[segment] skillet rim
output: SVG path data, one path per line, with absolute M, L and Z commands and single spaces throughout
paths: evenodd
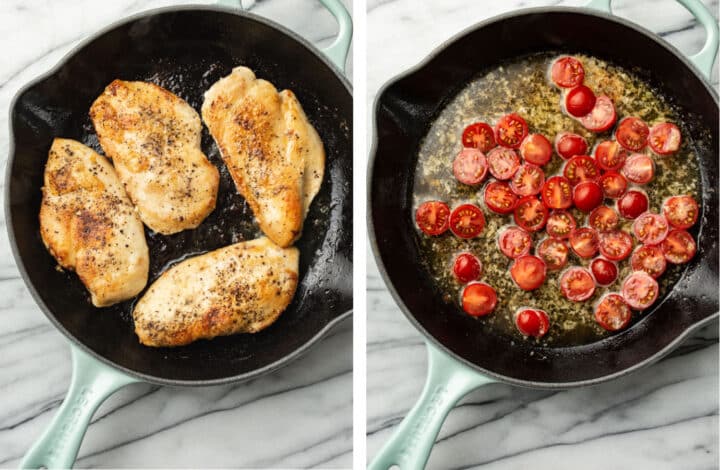
M 681 51 L 655 33 L 635 23 L 620 17 L 585 7 L 566 7 L 557 6 L 527 8 L 503 13 L 473 24 L 444 40 L 419 62 L 389 79 L 376 93 L 373 105 L 373 132 L 366 177 L 366 202 L 369 214 L 367 218 L 369 242 L 381 277 L 396 304 L 415 329 L 423 335 L 425 340 L 449 356 L 477 373 L 504 383 L 525 388 L 555 390 L 594 385 L 619 378 L 657 362 L 675 349 L 693 333 L 720 317 L 720 310 L 690 325 L 665 346 L 647 358 L 614 373 L 588 379 L 565 382 L 545 382 L 513 378 L 483 368 L 454 353 L 426 330 L 415 317 L 400 297 L 387 271 L 380 255 L 372 209 L 373 196 L 372 191 L 373 176 L 379 144 L 377 119 L 383 96 L 388 89 L 404 79 L 420 71 L 454 43 L 468 35 L 491 24 L 513 18 L 534 14 L 574 13 L 612 21 L 628 28 L 654 42 L 675 55 L 700 82 L 714 99 L 716 106 L 720 108 L 717 92 L 708 81 Z
M 186 387 L 199 387 L 244 382 L 272 372 L 292 362 L 303 355 L 331 331 L 336 326 L 354 313 L 352 308 L 340 313 L 323 326 L 318 332 L 299 347 L 284 357 L 263 367 L 241 374 L 212 379 L 168 379 L 139 372 L 116 363 L 92 350 L 67 330 L 41 298 L 35 286 L 30 280 L 23 260 L 19 252 L 13 229 L 14 225 L 11 212 L 10 187 L 16 154 L 15 137 L 13 132 L 15 111 L 20 96 L 42 82 L 56 75 L 60 68 L 94 41 L 117 28 L 133 22 L 161 14 L 188 11 L 201 14 L 207 12 L 229 14 L 260 23 L 294 40 L 322 61 L 326 67 L 330 69 L 352 98 L 352 85 L 348 79 L 317 47 L 295 32 L 276 22 L 245 10 L 222 6 L 208 5 L 182 5 L 149 9 L 122 18 L 103 27 L 81 40 L 49 69 L 26 83 L 17 90 L 10 102 L 8 125 L 8 156 L 5 168 L 3 203 L 8 239 L 13 257 L 24 284 L 36 304 L 51 323 L 60 332 L 71 342 L 71 346 L 77 347 L 104 365 L 124 373 L 140 381 L 158 385 Z

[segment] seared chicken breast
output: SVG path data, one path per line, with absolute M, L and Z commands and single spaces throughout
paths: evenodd
M 218 170 L 200 150 L 201 122 L 195 110 L 185 101 L 161 87 L 151 83 L 114 80 L 92 104 L 90 114 L 103 150 L 111 158 L 119 176 L 145 224 L 154 231 L 164 234 L 170 234 L 197 227 L 215 208 L 219 182 Z
M 304 219 L 311 202 L 319 190 L 324 174 L 325 154 L 322 142 L 314 127 L 310 124 L 296 96 L 289 89 L 279 92 L 270 82 L 256 78 L 252 70 L 245 67 L 237 67 L 227 76 L 218 81 L 206 92 L 201 112 L 204 120 L 217 144 L 239 191 L 248 202 L 262 230 L 273 242 L 282 247 L 290 246 L 300 235 Z
M 148 278 L 149 258 L 143 225 L 113 167 L 108 160 L 80 142 L 66 139 L 54 139 L 45 169 L 40 212 L 39 216 L 41 237 L 48 250 L 63 268 L 74 270 L 90 293 L 92 302 L 96 307 L 104 307 L 134 297 L 145 287 Z
M 185 345 L 199 339 L 210 339 L 218 336 L 239 333 L 256 333 L 274 322 L 290 303 L 297 287 L 299 254 L 297 248 L 280 248 L 264 237 L 255 240 L 237 243 L 214 251 L 187 259 L 175 265 L 162 274 L 150 287 L 137 304 L 133 313 L 136 333 L 142 344 L 155 347 L 164 347 Z

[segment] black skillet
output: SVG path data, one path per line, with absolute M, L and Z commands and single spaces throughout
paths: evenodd
M 368 180 L 371 242 L 381 274 L 396 301 L 413 325 L 426 336 L 429 354 L 429 374 L 421 398 L 371 464 L 371 469 L 416 469 L 424 467 L 442 423 L 454 404 L 471 390 L 494 380 L 532 388 L 558 389 L 594 384 L 622 376 L 660 359 L 694 331 L 718 316 L 718 100 L 707 81 L 718 47 L 718 27 L 713 17 L 698 0 L 680 0 L 705 27 L 708 37 L 703 50 L 689 60 L 652 33 L 610 15 L 609 0 L 595 0 L 589 6 L 602 8 L 606 13 L 576 8 L 535 8 L 503 15 L 471 27 L 440 47 L 419 66 L 391 81 L 379 92 L 375 109 L 375 147 L 371 154 Z M 689 127 L 685 130 L 701 160 L 702 216 L 697 231 L 698 253 L 673 289 L 631 328 L 601 341 L 584 346 L 542 349 L 541 354 L 531 354 L 531 346 L 488 330 L 479 331 L 473 319 L 462 316 L 440 298 L 430 276 L 420 264 L 412 217 L 412 186 L 419 145 L 440 109 L 483 68 L 541 51 L 579 51 L 626 66 L 636 66 L 667 95 L 675 99 Z M 478 59 L 476 44 L 495 44 Z
M 339 0 L 321 0 L 339 21 L 339 37 L 323 54 L 299 36 L 277 24 L 240 10 L 214 7 L 187 7 L 159 9 L 125 19 L 83 42 L 47 74 L 20 90 L 11 107 L 11 146 L 8 164 L 5 197 L 9 236 L 18 267 L 31 294 L 53 324 L 70 340 L 74 366 L 70 392 L 47 431 L 26 455 L 22 467 L 71 467 L 89 422 L 100 403 L 121 386 L 138 381 L 177 386 L 202 386 L 244 381 L 279 368 L 300 356 L 332 327 L 352 312 L 352 100 L 350 84 L 337 68 L 343 69 L 352 33 L 351 19 Z M 293 302 L 273 326 L 257 334 L 225 337 L 177 348 L 154 349 L 142 346 L 134 335 L 131 318 L 132 300 L 106 309 L 94 309 L 83 286 L 74 274 L 60 272 L 40 240 L 38 214 L 45 161 L 53 137 L 65 137 L 79 140 L 100 151 L 87 111 L 92 102 L 113 79 L 147 80 L 160 84 L 188 101 L 199 112 L 204 91 L 236 65 L 246 65 L 281 89 L 293 89 L 323 140 L 327 154 L 326 177 L 306 219 L 304 231 L 296 246 L 300 249 L 300 282 Z M 239 196 L 206 129 L 202 130 L 202 149 L 222 172 L 217 208 L 197 229 L 170 236 L 147 233 L 151 261 L 150 282 L 175 260 L 259 236 L 259 231 L 243 198 Z

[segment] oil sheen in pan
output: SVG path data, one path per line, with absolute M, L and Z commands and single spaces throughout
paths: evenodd
M 598 287 L 590 300 L 580 303 L 568 301 L 560 293 L 558 280 L 560 272 L 549 272 L 544 286 L 532 292 L 521 291 L 514 283 L 509 273 L 510 261 L 497 249 L 496 238 L 500 227 L 514 223 L 512 216 L 499 216 L 485 209 L 482 196 L 484 185 L 476 188 L 462 185 L 455 180 L 452 171 L 452 161 L 461 147 L 460 137 L 465 126 L 476 121 L 484 121 L 493 125 L 504 113 L 517 112 L 527 120 L 530 131 L 542 133 L 552 141 L 559 131 L 570 131 L 583 135 L 592 149 L 597 142 L 611 138 L 610 133 L 594 134 L 585 130 L 579 123 L 560 112 L 561 92 L 549 83 L 547 74 L 549 66 L 558 54 L 546 53 L 524 57 L 482 72 L 462 89 L 440 112 L 420 145 L 412 193 L 413 211 L 423 201 L 434 199 L 446 201 L 451 208 L 465 201 L 482 206 L 488 224 L 478 239 L 462 240 L 448 232 L 440 237 L 428 237 L 417 231 L 416 239 L 424 267 L 428 270 L 444 300 L 456 306 L 458 315 L 465 315 L 457 302 L 462 286 L 452 275 L 450 267 L 455 255 L 462 251 L 470 251 L 482 261 L 484 273 L 482 279 L 497 290 L 499 302 L 493 314 L 477 319 L 500 332 L 521 341 L 538 341 L 534 339 L 524 339 L 514 326 L 513 313 L 520 307 L 529 306 L 546 310 L 552 322 L 548 334 L 538 342 L 548 346 L 566 346 L 590 343 L 610 335 L 594 321 L 593 306 L 605 292 L 618 292 L 623 279 L 630 271 L 629 260 L 618 263 L 619 271 L 618 281 L 606 288 Z M 669 121 L 677 123 L 683 132 L 684 144 L 675 156 L 653 157 L 656 165 L 656 176 L 650 184 L 643 186 L 650 198 L 650 211 L 659 212 L 663 198 L 677 194 L 690 194 L 700 201 L 698 160 L 680 113 L 660 91 L 641 79 L 637 73 L 598 59 L 575 53 L 583 63 L 586 71 L 585 83 L 598 94 L 606 94 L 614 100 L 619 118 L 632 115 L 640 117 L 647 122 Z M 662 297 L 678 279 L 684 267 L 668 265 L 668 270 L 659 280 Z M 555 153 L 551 162 L 544 167 L 547 177 L 561 172 L 563 160 Z M 568 265 L 588 266 L 590 260 L 582 260 L 571 253 Z M 574 209 L 573 213 L 579 226 L 586 224 L 586 215 Z M 535 246 L 545 235 L 542 231 L 533 235 Z M 633 312 L 633 323 L 642 317 L 643 313 Z M 625 221 L 623 229 L 630 230 L 630 223 Z M 608 199 L 604 203 L 613 206 L 613 201 Z

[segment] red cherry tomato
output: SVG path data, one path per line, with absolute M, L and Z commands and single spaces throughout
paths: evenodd
M 462 135 L 462 142 L 464 147 L 475 148 L 484 153 L 486 153 L 496 146 L 492 127 L 483 122 L 476 122 L 466 127 Z
M 617 278 L 618 272 L 617 266 L 611 261 L 601 258 L 596 258 L 590 263 L 590 268 L 597 284 L 603 286 L 611 285 Z
M 579 85 L 568 92 L 565 98 L 565 108 L 570 115 L 577 117 L 585 116 L 593 110 L 597 98 L 591 89 L 584 85 Z
M 513 212 L 519 198 L 511 190 L 507 182 L 494 181 L 487 184 L 484 191 L 484 198 L 486 206 L 493 212 L 503 215 Z
M 550 322 L 547 313 L 541 310 L 524 308 L 517 311 L 514 316 L 516 326 L 523 336 L 531 336 L 536 338 L 540 338 L 546 334 L 550 326 Z
M 582 227 L 571 232 L 569 240 L 570 246 L 575 254 L 581 258 L 589 259 L 596 255 L 598 249 L 599 239 L 598 234 L 594 229 L 587 227 Z
M 591 212 L 588 218 L 588 224 L 593 228 L 599 232 L 603 232 L 613 230 L 617 228 L 620 221 L 619 216 L 615 210 L 607 206 L 599 206 Z
M 482 273 L 482 266 L 480 261 L 475 256 L 470 253 L 461 253 L 456 258 L 453 264 L 453 273 L 458 280 L 463 283 L 467 283 L 479 279 Z
M 456 157 L 453 163 L 453 172 L 457 180 L 463 184 L 472 185 L 476 185 L 482 182 L 487 173 L 488 165 L 485 155 L 479 150 L 471 148 L 463 148 Z
M 618 201 L 618 211 L 625 219 L 634 219 L 643 213 L 647 211 L 649 202 L 647 195 L 643 192 L 636 190 L 630 190 Z
M 543 170 L 538 166 L 530 163 L 526 163 L 520 166 L 510 181 L 510 188 L 519 196 L 529 196 L 538 194 L 541 190 L 545 181 L 545 176 Z
M 584 212 L 588 212 L 602 204 L 604 197 L 603 191 L 598 183 L 594 181 L 584 181 L 577 184 L 573 189 L 573 200 L 575 207 Z
M 520 147 L 520 153 L 526 162 L 541 166 L 545 165 L 551 160 L 552 154 L 552 146 L 548 139 L 541 134 L 529 134 L 523 141 Z
M 628 233 L 621 230 L 613 230 L 601 234 L 599 238 L 599 250 L 602 255 L 607 258 L 614 261 L 618 261 L 626 259 L 631 254 L 633 247 L 632 237 Z
M 584 79 L 584 69 L 580 61 L 572 57 L 567 56 L 561 57 L 554 61 L 551 68 L 551 77 L 553 82 L 558 86 L 564 88 L 570 88 L 580 85 Z
M 573 201 L 572 190 L 569 180 L 562 176 L 553 176 L 544 183 L 541 193 L 543 202 L 548 208 L 555 209 L 566 209 L 571 207 Z
M 677 152 L 681 146 L 682 138 L 680 130 L 675 124 L 669 123 L 660 123 L 650 127 L 648 142 L 651 148 L 656 154 L 663 155 L 671 154 Z
M 646 212 L 634 220 L 633 227 L 633 232 L 636 238 L 645 244 L 654 245 L 661 243 L 665 238 L 669 231 L 669 225 L 665 217 L 661 215 Z
M 573 186 L 583 181 L 596 181 L 600 175 L 600 171 L 596 165 L 594 160 L 590 156 L 582 155 L 573 157 L 565 163 L 563 174 L 570 182 L 572 186 Z
M 576 222 L 572 215 L 568 212 L 563 210 L 553 211 L 549 216 L 546 223 L 546 232 L 550 237 L 558 239 L 567 239 L 576 227 Z
M 528 291 L 536 289 L 542 285 L 546 277 L 546 264 L 539 258 L 532 255 L 524 255 L 515 260 L 510 269 L 511 276 L 520 289 Z
M 450 216 L 450 229 L 457 237 L 466 239 L 473 238 L 479 235 L 485 226 L 485 219 L 483 213 L 477 206 L 470 204 L 462 204 L 454 209 Z
M 642 149 L 646 146 L 649 133 L 649 129 L 646 123 L 638 117 L 628 117 L 621 120 L 615 133 L 618 143 L 628 150 L 636 152 Z
M 540 230 L 544 227 L 548 217 L 548 210 L 543 203 L 533 196 L 528 196 L 519 200 L 514 211 L 514 220 L 519 226 L 528 231 L 536 231 Z
M 628 305 L 635 310 L 644 310 L 653 304 L 658 299 L 659 287 L 657 281 L 643 271 L 636 271 L 629 275 L 624 281 L 622 287 L 622 295 Z
M 587 152 L 588 146 L 587 141 L 580 135 L 568 132 L 561 132 L 556 136 L 554 144 L 555 144 L 555 150 L 562 158 L 567 160 L 577 155 L 583 155 Z
M 605 95 L 601 95 L 596 98 L 595 104 L 591 112 L 586 115 L 579 118 L 578 119 L 585 128 L 593 132 L 599 133 L 604 132 L 613 127 L 617 118 L 615 107 L 611 99 Z
M 487 284 L 476 282 L 468 285 L 464 288 L 462 295 L 462 306 L 464 311 L 471 316 L 483 316 L 492 312 L 495 308 L 497 304 L 497 295 L 494 289 Z
M 448 206 L 444 202 L 436 201 L 428 201 L 421 204 L 416 211 L 415 217 L 418 228 L 428 235 L 434 236 L 442 234 L 449 228 L 450 210 Z
M 595 309 L 595 318 L 598 324 L 605 329 L 613 332 L 621 330 L 627 327 L 630 322 L 632 317 L 632 313 L 624 298 L 620 295 L 615 293 L 610 293 L 603 297 Z
M 670 231 L 665 239 L 661 244 L 661 248 L 667 261 L 674 264 L 683 264 L 688 262 L 696 255 L 696 244 L 692 236 L 687 231 L 675 229 Z
M 605 170 L 614 171 L 621 169 L 623 166 L 627 157 L 627 151 L 620 146 L 617 142 L 608 140 L 609 141 L 604 141 L 597 145 L 594 153 L 595 159 L 599 167 Z
M 524 119 L 516 113 L 511 113 L 500 118 L 495 127 L 495 139 L 498 144 L 505 147 L 515 149 L 519 147 L 528 133 L 528 126 Z
M 625 164 L 621 170 L 623 174 L 629 181 L 640 184 L 645 184 L 651 181 L 654 176 L 654 162 L 650 156 L 643 154 L 633 154 L 626 160 Z
M 659 246 L 649 245 L 641 245 L 635 249 L 631 257 L 631 267 L 633 271 L 643 271 L 652 277 L 656 279 L 664 273 L 666 269 L 667 263 L 662 250 Z
M 501 232 L 498 238 L 498 245 L 503 254 L 512 259 L 528 254 L 532 245 L 532 238 L 530 234 L 524 230 L 518 227 L 508 227 Z
M 538 245 L 537 254 L 545 263 L 548 270 L 555 271 L 564 267 L 568 261 L 569 251 L 567 246 L 563 241 L 552 238 L 547 238 Z
M 587 300 L 594 294 L 595 288 L 595 282 L 591 274 L 587 269 L 580 267 L 571 267 L 564 272 L 560 278 L 560 285 L 563 296 L 569 300 L 577 302 Z
M 520 159 L 514 150 L 503 147 L 496 147 L 487 154 L 487 159 L 490 173 L 499 180 L 510 180 L 520 166 Z
M 611 171 L 603 174 L 599 180 L 601 186 L 606 197 L 616 199 L 621 197 L 626 193 L 628 184 L 626 178 L 617 172 Z
M 669 222 L 674 228 L 685 229 L 692 227 L 698 219 L 699 209 L 698 205 L 694 198 L 688 195 L 672 196 L 663 202 L 663 213 Z

